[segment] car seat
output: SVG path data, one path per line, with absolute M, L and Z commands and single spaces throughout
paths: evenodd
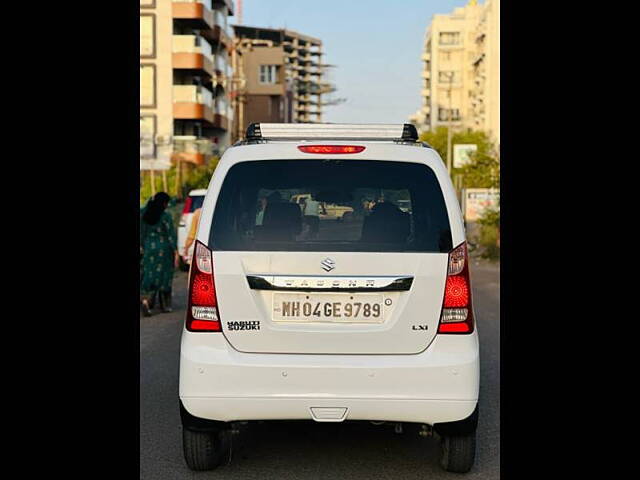
M 291 241 L 302 231 L 302 221 L 300 208 L 296 203 L 280 202 L 275 203 L 268 203 L 265 210 L 261 229 L 256 228 L 256 239 L 260 240 L 279 241 Z
M 371 214 L 365 218 L 362 231 L 361 241 L 371 243 L 405 243 L 410 233 L 410 225 L 409 214 L 401 211 L 398 207 L 390 203 L 377 203 L 372 210 Z

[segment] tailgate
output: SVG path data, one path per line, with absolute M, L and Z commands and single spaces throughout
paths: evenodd
M 436 334 L 441 311 L 448 255 L 435 253 L 350 253 L 340 252 L 329 254 L 306 252 L 294 255 L 278 252 L 214 252 L 215 282 L 224 335 L 233 347 L 241 352 L 262 353 L 358 354 L 414 354 L 426 349 Z M 321 267 L 326 259 L 333 261 L 334 269 L 328 273 Z

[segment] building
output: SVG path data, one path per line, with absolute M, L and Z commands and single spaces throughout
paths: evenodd
M 161 166 L 170 165 L 172 150 L 170 140 L 173 133 L 173 112 L 172 43 L 173 26 L 172 13 L 172 1 L 163 0 L 140 0 L 140 119 L 141 157 L 160 159 Z M 141 170 L 145 167 L 141 162 Z
M 229 52 L 233 45 L 227 18 L 233 14 L 233 0 L 140 0 L 140 109 L 141 155 L 144 142 L 158 160 L 183 165 L 202 165 L 213 155 L 219 154 L 230 142 L 229 131 L 233 113 L 230 107 L 229 94 L 230 69 Z
M 470 129 L 487 131 L 499 147 L 500 141 L 500 0 L 487 0 L 483 7 L 479 22 L 474 33 L 476 46 L 476 53 L 472 64 L 473 68 L 472 75 L 473 81 L 470 93 L 470 108 L 466 124 Z
M 336 89 L 324 79 L 324 74 L 329 65 L 323 64 L 322 58 L 323 54 L 321 40 L 289 30 L 233 25 L 236 37 L 234 54 L 237 61 L 237 97 L 236 101 L 237 131 L 242 133 L 251 122 L 278 122 L 317 123 L 322 122 L 323 107 L 330 103 L 325 96 Z
M 419 110 L 408 119 L 421 130 L 431 130 L 441 125 L 447 126 L 451 120 L 453 128 L 470 128 L 484 130 L 499 144 L 499 0 L 488 0 L 480 6 L 476 0 L 471 0 L 466 6 L 457 8 L 450 14 L 434 15 L 425 35 L 424 51 L 421 59 L 423 63 L 421 96 L 422 104 Z

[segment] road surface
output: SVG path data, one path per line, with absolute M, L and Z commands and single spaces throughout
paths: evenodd
M 178 377 L 180 337 L 184 320 L 186 273 L 176 274 L 174 286 L 174 312 L 140 319 L 140 478 L 145 480 L 218 479 L 232 480 L 299 479 L 430 479 L 463 478 L 459 475 L 444 472 L 438 465 L 439 447 L 437 437 L 423 438 L 408 429 L 397 435 L 392 426 L 377 426 L 367 423 L 339 424 L 306 422 L 257 425 L 251 429 L 251 437 L 245 436 L 241 445 L 237 445 L 230 463 L 210 472 L 192 472 L 187 468 L 182 455 L 181 427 L 178 406 Z M 500 348 L 499 309 L 500 293 L 499 264 L 484 263 L 472 265 L 471 271 L 481 348 L 480 416 L 478 429 L 476 463 L 464 479 L 500 479 Z

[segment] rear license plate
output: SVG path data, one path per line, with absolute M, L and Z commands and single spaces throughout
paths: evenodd
M 358 323 L 382 323 L 384 319 L 384 298 L 382 294 L 373 293 L 357 294 L 320 294 L 312 293 L 292 294 L 274 293 L 272 315 L 273 321 L 280 322 L 313 322 Z

